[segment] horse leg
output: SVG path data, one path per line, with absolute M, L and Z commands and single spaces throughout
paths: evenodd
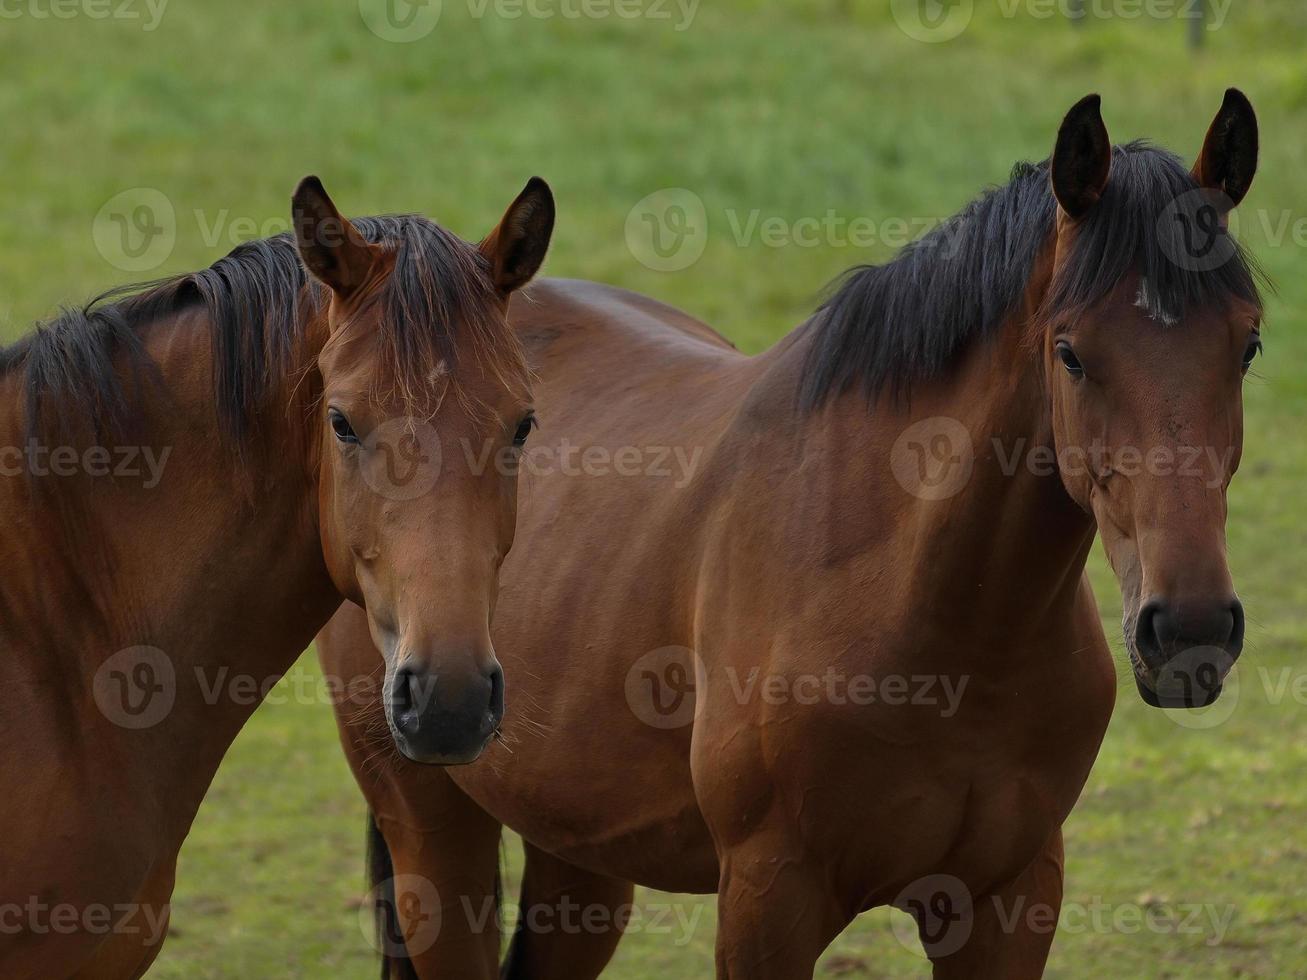
M 501 980 L 592 980 L 597 979 L 613 955 L 620 939 L 634 891 L 633 884 L 582 870 L 526 843 L 526 859 L 520 898 L 520 913 L 501 974 Z M 575 917 L 578 922 L 564 922 L 564 916 Z
M 499 849 L 502 826 L 459 791 L 442 769 L 407 773 L 413 779 L 401 789 L 406 797 L 403 809 L 385 810 L 374 818 L 377 831 L 369 842 L 373 852 L 371 872 L 380 919 L 378 938 L 389 967 L 386 976 L 473 980 L 494 980 L 498 977 L 499 935 Z M 391 790 L 400 791 L 398 778 Z
M 718 903 L 719 917 L 716 954 L 717 980 L 798 980 L 812 977 L 819 956 L 857 913 L 842 905 L 817 867 L 804 861 L 798 849 L 783 835 L 756 834 L 722 853 Z
M 94 956 L 73 974 L 76 980 L 134 980 L 144 975 L 160 952 L 168 930 L 171 896 L 175 887 L 176 860 L 175 856 L 155 870 L 129 907 L 130 912 L 123 916 L 115 909 L 114 914 L 120 916 L 112 935 L 96 949 Z
M 974 901 L 971 915 L 963 918 L 953 927 L 965 930 L 966 941 L 955 951 L 946 931 L 936 942 L 936 948 L 948 949 L 948 955 L 932 956 L 934 980 L 951 980 L 957 978 L 993 978 L 997 980 L 1024 980 L 1042 977 L 1049 950 L 1053 940 L 1062 899 L 1063 877 L 1063 845 L 1060 828 L 1032 863 L 1019 875 L 1005 886 Z

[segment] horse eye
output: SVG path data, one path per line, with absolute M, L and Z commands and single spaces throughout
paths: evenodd
M 1245 351 L 1242 362 L 1242 370 L 1245 372 L 1249 370 L 1254 360 L 1263 349 L 1262 343 L 1259 338 L 1250 341 Z
M 357 444 L 359 440 L 347 418 L 339 410 L 332 408 L 328 414 L 329 421 L 336 437 L 340 442 L 347 444 Z
M 513 441 L 513 445 L 519 448 L 523 447 L 536 423 L 535 414 L 527 414 L 519 424 L 514 435 Z
M 1058 356 L 1064 366 L 1074 379 L 1083 378 L 1085 372 L 1074 352 L 1068 344 L 1062 342 L 1057 345 L 1056 350 Z

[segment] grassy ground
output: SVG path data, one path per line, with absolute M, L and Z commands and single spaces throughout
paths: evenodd
M 1068 903 L 1085 914 L 1059 934 L 1048 973 L 1055 977 L 1289 976 L 1307 974 L 1306 704 L 1293 693 L 1307 646 L 1307 584 L 1300 489 L 1307 472 L 1303 233 L 1307 184 L 1307 73 L 1301 56 L 1307 13 L 1269 2 L 1237 2 L 1197 56 L 1186 52 L 1176 20 L 1097 16 L 1081 28 L 1033 16 L 1043 5 L 976 0 L 971 24 L 945 44 L 910 39 L 883 5 L 865 0 L 704 0 L 685 30 L 682 14 L 637 19 L 501 16 L 516 8 L 446 0 L 438 25 L 417 43 L 391 43 L 370 30 L 356 3 L 172 0 L 153 31 L 144 0 L 107 8 L 141 15 L 134 19 L 51 16 L 49 2 L 23 0 L 0 20 L 1 91 L 0 318 L 11 336 L 54 307 L 121 281 L 192 268 L 213 260 L 256 226 L 284 227 L 289 190 L 303 173 L 318 172 L 347 211 L 423 210 L 469 238 L 482 234 L 531 172 L 548 177 L 561 213 L 548 273 L 618 282 L 699 313 L 749 350 L 760 350 L 805 316 L 822 284 L 849 264 L 888 255 L 886 217 L 919 223 L 949 214 L 1020 159 L 1046 155 L 1062 111 L 1086 91 L 1101 90 L 1113 137 L 1147 136 L 1192 154 L 1228 83 L 1246 88 L 1262 116 L 1263 169 L 1242 212 L 1241 230 L 1280 287 L 1267 326 L 1268 355 L 1249 385 L 1246 463 L 1231 495 L 1231 560 L 1251 622 L 1239 696 L 1229 719 L 1189 730 L 1125 692 L 1090 784 L 1067 829 Z M 323 703 L 266 705 L 231 750 L 182 856 L 173 935 L 152 977 L 369 977 L 373 959 L 358 921 L 362 808 L 336 746 L 330 711 Z M 708 231 L 702 258 L 677 273 L 646 268 L 624 234 L 629 211 L 659 188 L 687 188 L 704 207 Z M 643 902 L 674 902 L 695 928 L 628 936 L 609 974 L 616 978 L 710 975 L 712 905 L 645 894 Z M 920 976 L 924 961 L 895 941 L 888 914 L 869 914 L 843 936 L 822 966 L 831 975 Z M 735 234 L 755 210 L 760 218 L 871 218 L 879 243 L 855 249 L 835 239 L 773 246 Z M 155 188 L 172 205 L 174 234 L 158 208 L 137 226 L 166 229 L 146 268 L 114 247 L 106 203 L 132 188 Z M 1117 622 L 1116 588 L 1097 561 L 1093 570 L 1107 621 Z M 1168 927 L 1166 916 L 1193 905 L 1200 918 Z M 580 10 L 560 0 L 536 9 Z M 1148 909 L 1154 927 L 1131 926 Z

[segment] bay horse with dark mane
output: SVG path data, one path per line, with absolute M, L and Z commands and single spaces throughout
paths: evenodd
M 341 712 L 342 737 L 381 834 L 377 871 L 427 879 L 444 908 L 438 931 L 424 933 L 413 902 L 387 907 L 396 934 L 411 941 L 385 965 L 391 976 L 581 980 L 599 975 L 614 951 L 633 883 L 673 892 L 719 893 L 716 976 L 736 980 L 809 978 L 822 951 L 860 911 L 889 904 L 913 913 L 936 977 L 1036 977 L 1042 973 L 1063 891 L 1063 826 L 1089 774 L 1114 705 L 1117 673 L 1083 569 L 1097 531 L 1121 585 L 1132 670 L 1145 700 L 1168 708 L 1206 705 L 1240 651 L 1245 621 L 1225 559 L 1226 489 L 1241 457 L 1243 379 L 1260 347 L 1259 277 L 1224 225 L 1256 171 L 1257 125 L 1247 99 L 1230 89 L 1193 167 L 1144 142 L 1112 147 L 1094 95 L 1064 117 L 1050 161 L 1028 165 L 885 266 L 854 269 L 816 315 L 768 352 L 747 358 L 703 324 L 651 300 L 597 284 L 541 281 L 509 312 L 536 369 L 541 451 L 576 446 L 596 467 L 537 466 L 524 478 L 516 548 L 505 565 L 493 637 L 511 683 L 502 740 L 475 765 L 444 770 L 403 763 L 368 767 L 362 722 Z M 501 971 L 495 919 L 459 913 L 494 901 L 502 826 L 525 840 L 522 915 Z M 361 614 L 345 605 L 320 639 L 320 657 L 332 674 L 364 670 L 377 659 Z M 633 448 L 678 446 L 699 463 L 688 482 L 645 468 L 596 465 Z M 608 928 L 532 928 L 566 903 Z
M 546 251 L 555 212 L 548 187 L 533 179 L 482 245 L 470 245 L 418 215 L 345 220 L 315 178 L 305 178 L 293 196 L 294 234 L 246 243 L 206 270 L 114 295 L 53 320 L 0 355 L 3 544 L 0 592 L 0 746 L 0 975 L 9 980 L 69 977 L 130 978 L 145 972 L 164 938 L 178 852 L 222 756 L 261 699 L 236 692 L 237 678 L 265 694 L 346 597 L 362 605 L 387 662 L 369 664 L 370 701 L 388 706 L 388 729 L 400 751 L 421 761 L 468 761 L 479 753 L 501 721 L 502 681 L 487 629 L 499 568 L 515 532 L 516 476 L 502 469 L 479 473 L 423 455 L 432 442 L 465 438 L 513 453 L 530 430 L 531 390 L 522 348 L 505 320 L 509 294 L 533 276 Z M 135 475 L 118 463 L 130 456 L 154 461 Z M 212 693 L 230 680 L 232 696 Z

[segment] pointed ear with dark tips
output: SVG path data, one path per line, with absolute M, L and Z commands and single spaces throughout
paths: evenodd
M 339 213 L 317 176 L 307 176 L 299 183 L 292 197 L 292 218 L 299 255 L 308 271 L 342 297 L 350 295 L 367 282 L 374 262 L 375 250 L 348 220 Z
M 539 177 L 532 177 L 523 190 L 509 207 L 498 225 L 481 243 L 480 250 L 490 263 L 492 281 L 504 296 L 523 286 L 532 279 L 542 264 L 549 245 L 555 218 L 555 207 L 552 193 L 547 183 Z
M 1101 98 L 1096 94 L 1090 94 L 1074 105 L 1066 115 L 1060 127 L 1051 163 L 1050 176 L 1054 195 L 1061 209 L 1072 219 L 1082 218 L 1099 200 L 1107 184 L 1111 165 L 1112 147 L 1101 114 Z
M 1249 190 L 1257 168 L 1258 154 L 1258 127 L 1253 107 L 1245 95 L 1237 89 L 1231 88 L 1225 92 L 1223 103 L 1211 125 L 1192 173 L 1199 186 L 1221 192 L 1228 200 L 1228 207 L 1238 206 Z

